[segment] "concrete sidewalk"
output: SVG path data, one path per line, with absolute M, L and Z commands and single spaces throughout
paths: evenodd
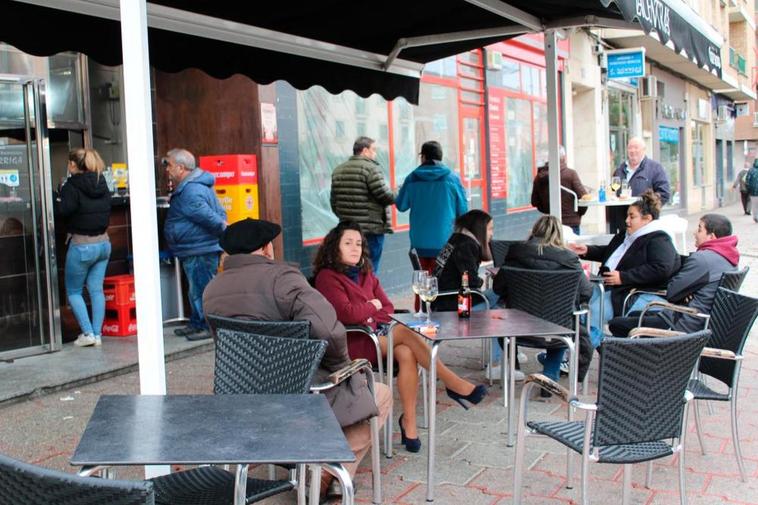
M 491 505 L 511 503 L 514 449 L 505 445 L 505 411 L 500 403 L 501 389 L 496 385 L 483 403 L 467 411 L 450 401 L 441 387 L 438 391 L 437 483 L 435 504 Z M 739 399 L 741 441 L 749 478 L 747 484 L 740 481 L 729 433 L 728 407 L 715 402 L 713 416 L 702 410 L 708 456 L 701 456 L 691 422 L 686 455 L 688 497 L 690 504 L 758 504 L 758 355 L 758 325 L 752 331 L 742 372 Z M 0 406 L 0 452 L 44 466 L 74 472 L 68 462 L 100 394 L 139 393 L 138 375 L 132 372 L 54 393 Z M 568 504 L 578 502 L 578 489 L 566 490 L 565 452 L 556 442 L 533 438 L 528 441 L 527 457 L 529 470 L 525 474 L 525 504 Z M 419 504 L 425 502 L 426 431 L 420 430 L 423 446 L 420 454 L 409 454 L 399 443 L 399 433 L 395 437 L 393 459 L 382 458 L 384 503 Z M 212 389 L 213 353 L 206 351 L 167 363 L 167 381 L 170 394 L 210 393 Z M 653 489 L 644 488 L 644 465 L 636 465 L 634 471 L 633 504 L 678 504 L 676 459 L 668 458 L 655 463 Z M 733 220 L 743 256 L 742 263 L 752 268 L 742 291 L 758 297 L 758 226 L 736 206 L 719 210 Z M 591 465 L 590 491 L 591 503 L 613 504 L 621 501 L 621 466 Z M 451 343 L 442 347 L 441 358 L 460 374 L 478 382 L 484 381 L 479 365 L 479 343 Z M 545 402 L 534 402 L 531 412 L 540 417 L 565 418 L 565 408 L 555 399 Z M 371 503 L 370 473 L 365 463 L 356 478 L 358 503 Z M 525 349 L 530 358 L 522 367 L 526 373 L 539 372 L 533 350 Z M 140 478 L 141 468 L 119 469 L 119 477 Z M 267 500 L 263 503 L 295 503 L 293 494 Z M 83 349 L 78 355 L 83 360 L 99 358 Z M 689 216 L 690 230 L 696 226 L 698 216 Z M 597 378 L 596 362 L 590 373 L 591 378 Z M 594 393 L 595 381 L 590 381 L 590 393 Z M 396 400 L 395 417 L 401 412 Z

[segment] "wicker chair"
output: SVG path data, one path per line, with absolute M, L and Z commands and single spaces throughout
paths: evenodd
M 512 244 L 521 243 L 524 241 L 500 240 L 490 240 L 490 250 L 494 268 L 500 268 L 504 263 L 509 249 Z
M 590 462 L 624 464 L 624 482 L 622 503 L 629 504 L 631 492 L 631 465 L 679 453 L 679 480 L 680 502 L 686 504 L 684 473 L 684 441 L 686 430 L 686 406 L 693 395 L 687 391 L 689 377 L 710 335 L 710 329 L 693 334 L 659 339 L 625 339 L 609 338 L 604 341 L 601 357 L 597 401 L 593 403 L 584 403 L 560 385 L 542 375 L 531 375 L 527 380 L 522 395 L 518 429 L 514 477 L 514 504 L 521 504 L 526 434 L 541 434 L 553 439 L 582 455 L 581 488 L 581 505 L 588 504 L 587 487 Z M 571 422 L 550 421 L 544 422 L 526 421 L 529 394 L 535 385 L 561 397 L 571 407 L 586 411 L 585 421 Z
M 0 454 L 0 504 L 29 505 L 49 504 L 66 505 L 99 505 L 105 503 L 115 505 L 154 505 L 156 501 L 152 481 L 126 481 L 77 476 L 21 462 Z
M 322 357 L 309 364 L 296 350 L 299 346 L 320 345 L 326 348 L 326 341 L 304 338 L 309 333 L 310 321 L 262 321 L 244 320 L 208 315 L 209 325 L 215 325 L 216 339 L 216 367 L 214 375 L 214 393 L 219 394 L 255 394 L 320 393 L 337 386 L 356 373 L 365 372 L 370 390 L 374 394 L 374 380 L 370 362 L 364 359 L 356 359 L 342 369 L 331 374 L 324 383 L 312 384 L 311 379 Z M 381 503 L 381 491 L 379 453 L 379 430 L 378 417 L 370 419 L 372 446 L 373 502 Z M 229 330 L 221 325 L 245 326 L 246 330 Z M 304 493 L 304 480 L 298 477 L 298 493 Z M 329 465 L 324 466 L 339 478 L 339 469 Z M 310 374 L 307 378 L 299 374 L 307 367 Z M 296 364 L 302 369 L 288 370 Z M 276 332 L 273 336 L 263 333 L 267 331 Z
M 744 347 L 751 329 L 758 314 L 758 300 L 720 287 L 715 298 L 710 320 L 711 338 L 708 343 L 709 353 L 704 353 L 699 364 L 697 377 L 691 380 L 688 389 L 694 394 L 694 400 L 727 401 L 730 405 L 732 439 L 742 482 L 747 480 L 739 440 L 737 418 L 737 395 Z M 723 383 L 727 388 L 726 393 L 714 391 L 705 382 L 704 377 L 712 378 Z M 697 402 L 694 403 L 697 433 L 702 453 L 705 454 L 700 425 L 700 416 Z M 710 352 L 713 348 L 718 352 Z

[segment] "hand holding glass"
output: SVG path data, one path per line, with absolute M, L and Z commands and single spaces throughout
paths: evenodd
M 429 325 L 431 322 L 430 314 L 431 312 L 431 308 L 430 304 L 438 297 L 438 282 L 436 277 L 429 275 L 424 280 L 420 293 L 421 299 L 426 302 L 427 310 L 427 317 L 426 321 Z
M 428 275 L 427 271 L 423 270 L 414 270 L 412 280 L 412 290 L 415 295 L 420 296 L 420 295 L 424 280 Z M 419 310 L 413 316 L 420 318 L 423 314 L 423 304 L 419 302 Z
M 621 187 L 621 178 L 617 176 L 613 176 L 611 180 L 611 188 L 614 193 L 618 191 Z

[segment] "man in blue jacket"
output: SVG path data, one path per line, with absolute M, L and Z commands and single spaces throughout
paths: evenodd
M 423 268 L 430 270 L 434 267 L 436 257 L 452 233 L 455 219 L 468 211 L 467 198 L 459 177 L 441 162 L 443 155 L 441 145 L 435 141 L 428 141 L 423 144 L 420 152 L 422 163 L 406 177 L 395 201 L 397 210 L 403 212 L 410 209 L 410 245 L 417 250 Z
M 627 143 L 627 159 L 617 167 L 613 175 L 619 177 L 629 185 L 632 196 L 639 196 L 649 188 L 660 195 L 662 207 L 671 199 L 670 184 L 667 173 L 660 163 L 646 156 L 646 143 L 641 137 L 633 137 Z M 606 212 L 610 233 L 618 233 L 626 228 L 625 222 L 628 206 L 607 207 Z M 621 194 L 619 188 L 617 195 Z
M 189 298 L 191 309 L 191 316 L 188 326 L 174 331 L 177 336 L 184 336 L 189 340 L 198 340 L 210 337 L 202 308 L 203 291 L 218 270 L 220 251 L 219 238 L 226 226 L 226 213 L 217 198 L 213 188 L 215 181 L 214 176 L 196 167 L 195 157 L 186 149 L 171 149 L 162 162 L 175 188 L 170 199 L 170 207 L 165 221 L 164 232 L 170 250 L 180 260 L 189 284 Z

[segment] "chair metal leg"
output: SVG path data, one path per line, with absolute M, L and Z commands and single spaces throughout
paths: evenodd
M 394 397 L 394 390 L 393 386 L 394 374 L 394 353 L 393 332 L 397 323 L 393 321 L 386 335 L 387 341 L 387 364 L 386 383 L 390 391 L 391 396 Z M 385 457 L 391 459 L 393 456 L 392 446 L 393 424 L 393 401 L 390 401 L 389 407 L 389 411 L 384 431 L 385 441 Z
M 631 495 L 631 488 L 632 464 L 625 464 L 623 470 L 623 478 L 622 501 L 622 505 L 630 505 Z
M 235 505 L 244 505 L 247 500 L 247 492 L 246 490 L 248 474 L 248 465 L 244 464 L 239 464 L 237 467 L 235 477 L 234 502 Z
M 374 504 L 381 504 L 381 477 L 380 458 L 379 435 L 379 424 L 378 417 L 372 417 L 370 420 L 370 426 L 372 442 L 371 452 L 372 468 L 372 479 L 373 501 Z
M 516 439 L 516 446 L 514 464 L 514 472 L 513 505 L 520 505 L 522 499 L 523 469 L 525 450 L 525 404 L 528 399 L 528 395 L 533 387 L 533 383 L 527 383 L 522 390 L 521 407 L 518 422 Z M 503 352 L 507 352 L 507 347 Z
M 680 443 L 678 472 L 679 470 L 679 483 L 680 505 L 687 505 L 686 489 L 685 476 L 685 464 L 684 460 L 685 456 L 684 445 L 683 439 Z M 652 462 L 650 462 L 648 470 L 649 474 L 652 475 Z
M 320 488 L 321 474 L 321 465 L 313 464 L 311 467 L 311 475 L 310 490 L 308 499 L 310 504 L 314 504 L 319 503 Z
M 268 466 L 268 479 L 271 480 L 276 480 L 276 469 L 275 465 L 271 464 L 269 465 Z
M 351 477 L 344 467 L 340 464 L 328 464 L 325 465 L 338 481 L 341 487 L 342 493 L 342 505 L 354 505 L 354 485 Z M 318 503 L 318 496 L 316 500 L 309 503 Z M 380 502 L 373 501 L 375 504 Z
M 693 406 L 695 421 L 696 432 L 701 450 L 702 455 L 706 455 L 705 446 L 701 431 L 701 425 L 699 407 L 699 402 L 697 401 L 692 402 Z
M 422 404 L 423 424 L 421 427 L 428 430 L 429 423 L 428 402 L 428 392 L 427 387 L 428 375 L 425 369 L 421 369 L 422 387 Z
M 654 462 L 650 461 L 647 464 L 645 486 L 648 489 L 650 489 L 652 485 L 653 467 L 653 463 Z
M 736 456 L 742 482 L 746 482 L 746 474 L 743 460 L 741 450 L 738 432 L 738 428 L 736 404 L 736 387 L 732 392 L 732 397 L 730 401 L 732 438 L 732 441 Z
M 296 477 L 297 501 L 297 505 L 306 505 L 306 464 L 298 464 L 295 471 Z

